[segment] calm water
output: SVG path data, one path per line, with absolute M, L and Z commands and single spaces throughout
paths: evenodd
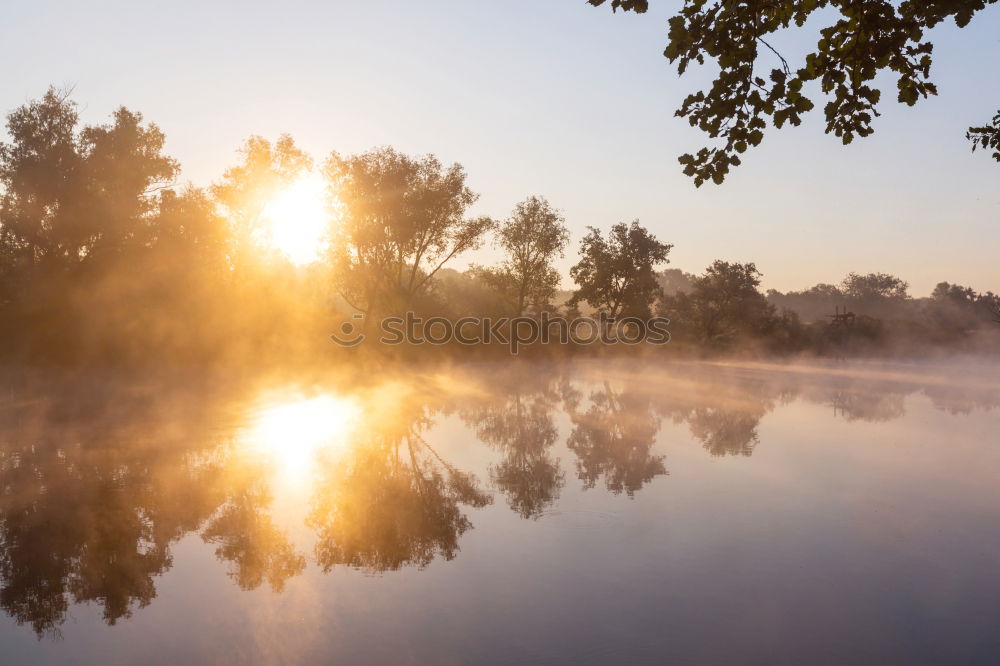
M 13 380 L 0 398 L 0 658 L 3 664 L 456 663 L 997 663 L 1000 658 L 1000 372 L 978 362 L 798 366 L 596 363 L 461 366 L 445 372 L 368 376 L 362 384 L 330 379 L 306 386 L 280 382 L 171 388 L 107 381 Z

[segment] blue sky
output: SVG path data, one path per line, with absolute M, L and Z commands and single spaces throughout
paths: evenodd
M 476 211 L 502 217 L 527 194 L 543 194 L 566 213 L 576 244 L 586 228 L 637 218 L 674 246 L 671 265 L 698 273 L 715 258 L 758 263 L 766 286 L 784 290 L 840 280 L 847 272 L 890 271 L 910 281 L 915 295 L 925 294 L 942 279 L 1000 292 L 1000 166 L 983 154 L 971 155 L 963 134 L 968 125 L 987 122 L 1000 105 L 1000 7 L 990 7 L 963 31 L 949 25 L 935 30 L 935 79 L 942 94 L 911 109 L 894 103 L 894 80 L 888 79 L 875 135 L 846 148 L 823 132 L 821 113 L 813 112 L 801 127 L 770 134 L 721 187 L 706 185 L 698 191 L 680 172 L 675 156 L 703 145 L 704 138 L 672 114 L 685 94 L 705 83 L 707 71 L 680 78 L 661 54 L 666 38 L 666 21 L 681 1 L 656 2 L 647 15 L 619 14 L 575 0 L 381 0 L 377 2 L 62 2 L 9 0 L 0 11 L 0 49 L 5 63 L 0 90 L 0 110 L 7 112 L 52 85 L 73 85 L 85 122 L 103 122 L 118 104 L 140 111 L 166 131 L 168 152 L 183 162 L 183 178 L 206 186 L 236 159 L 237 146 L 251 133 L 273 138 L 286 131 L 319 160 L 331 150 L 353 152 L 388 144 L 412 154 L 429 152 L 467 167 L 470 185 L 482 195 Z M 803 52 L 810 42 L 804 35 L 779 35 L 775 41 L 789 55 Z M 488 263 L 495 255 L 485 249 L 467 259 Z M 572 251 L 560 267 L 572 265 Z

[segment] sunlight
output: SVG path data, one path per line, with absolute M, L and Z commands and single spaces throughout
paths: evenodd
M 336 452 L 344 448 L 359 416 L 360 408 L 353 400 L 325 395 L 312 398 L 282 403 L 262 409 L 253 420 L 249 434 L 246 440 L 251 449 L 268 457 L 283 474 L 300 480 L 310 468 L 318 454 Z
M 264 213 L 268 223 L 269 244 L 298 266 L 318 261 L 328 217 L 326 205 L 325 184 L 321 176 L 314 172 L 308 172 L 300 177 L 276 196 L 266 207 Z

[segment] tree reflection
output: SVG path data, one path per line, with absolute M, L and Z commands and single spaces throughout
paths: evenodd
M 318 563 L 326 572 L 340 563 L 375 574 L 407 566 L 425 567 L 438 556 L 451 561 L 459 551 L 458 538 L 473 526 L 459 505 L 482 507 L 491 502 L 490 496 L 479 489 L 477 479 L 444 461 L 419 433 L 432 424 L 426 409 L 419 407 L 409 417 L 399 413 L 384 426 L 376 420 L 369 431 L 364 432 L 346 458 L 327 464 L 308 522 L 316 531 L 319 538 L 315 552 Z
M 384 394 L 353 390 L 360 414 L 354 438 L 319 462 L 304 463 L 317 478 L 306 521 L 316 534 L 315 560 L 326 572 L 340 564 L 375 574 L 457 557 L 461 537 L 473 526 L 469 510 L 492 502 L 471 470 L 458 468 L 439 454 L 431 429 L 438 414 L 456 412 L 499 459 L 487 468 L 492 482 L 518 516 L 535 520 L 556 504 L 565 482 L 555 450 L 559 439 L 556 417 L 560 401 L 572 428 L 566 443 L 585 489 L 601 484 L 611 493 L 633 495 L 666 470 L 663 456 L 652 452 L 663 417 L 686 427 L 711 456 L 750 456 L 760 444 L 759 423 L 784 401 L 803 400 L 824 409 L 833 404 L 837 418 L 875 422 L 900 418 L 909 397 L 922 392 L 936 408 L 958 413 L 1000 405 L 996 384 L 985 380 L 957 389 L 943 377 L 879 376 L 849 377 L 823 370 L 778 371 L 735 367 L 677 367 L 667 381 L 661 370 L 623 369 L 621 376 L 604 375 L 596 382 L 560 366 L 499 372 L 491 366 L 424 383 L 410 376 Z M 84 386 L 55 384 L 38 391 L 21 387 L 0 405 L 0 609 L 41 635 L 57 634 L 72 604 L 95 603 L 108 625 L 129 617 L 156 597 L 156 578 L 173 566 L 172 545 L 184 535 L 200 535 L 242 590 L 268 587 L 277 592 L 305 569 L 308 553 L 298 550 L 271 507 L 284 506 L 274 462 L 252 457 L 240 444 L 239 425 L 221 426 L 234 406 L 246 412 L 243 394 L 223 399 L 206 390 L 125 386 L 110 388 L 89 378 Z
M 603 477 L 606 488 L 615 494 L 626 493 L 630 497 L 657 476 L 665 474 L 664 457 L 652 455 L 651 450 L 660 427 L 660 420 L 653 412 L 649 394 L 636 390 L 616 391 L 605 381 L 603 389 L 590 394 L 590 405 L 584 413 L 577 409 L 578 396 L 568 396 L 567 407 L 575 427 L 568 439 L 567 446 L 578 458 L 576 466 L 579 477 L 587 488 L 593 488 L 598 480 Z
M 273 591 L 280 592 L 288 579 L 301 573 L 305 568 L 305 557 L 296 552 L 285 531 L 278 528 L 265 508 L 272 503 L 266 484 L 258 481 L 241 489 L 223 505 L 202 532 L 202 539 L 217 546 L 215 552 L 218 559 L 230 563 L 229 576 L 244 590 L 254 590 L 266 581 Z
M 759 441 L 757 430 L 762 414 L 755 412 L 714 408 L 699 408 L 692 411 L 687 418 L 692 434 L 701 441 L 705 449 L 715 458 L 729 455 L 750 456 Z
M 150 603 L 156 594 L 153 578 L 171 567 L 170 543 L 194 528 L 214 509 L 214 486 L 206 476 L 209 470 L 191 470 L 186 466 L 183 453 L 151 449 L 135 444 L 124 446 L 68 437 L 63 442 L 47 438 L 19 446 L 5 445 L 0 452 L 3 491 L 0 506 L 0 606 L 20 624 L 27 623 L 40 635 L 55 632 L 64 619 L 70 603 L 95 602 L 102 607 L 104 620 L 112 625 Z
M 506 497 L 509 505 L 517 514 L 526 519 L 537 519 L 557 500 L 565 479 L 558 460 L 553 458 L 550 452 L 559 435 L 553 417 L 557 396 L 550 386 L 552 378 L 546 373 L 532 371 L 529 378 L 517 372 L 509 384 L 496 391 L 486 402 L 463 411 L 465 421 L 474 428 L 479 439 L 502 454 L 501 460 L 490 467 L 491 481 Z M 529 386 L 530 391 L 524 389 L 525 382 L 541 375 L 542 386 Z
M 242 587 L 255 587 L 262 578 L 279 588 L 283 573 L 301 571 L 304 562 L 287 553 L 275 528 L 260 513 L 268 500 L 254 475 L 229 476 L 231 445 L 219 443 L 209 420 L 219 406 L 203 397 L 201 403 L 164 391 L 157 402 L 147 392 L 111 391 L 84 393 L 64 404 L 59 396 L 27 394 L 24 399 L 6 407 L 5 422 L 16 425 L 0 429 L 0 605 L 17 623 L 30 625 L 39 636 L 58 633 L 71 604 L 94 602 L 101 607 L 104 621 L 111 626 L 149 604 L 156 595 L 155 577 L 172 567 L 171 544 L 207 524 L 205 539 L 218 544 L 217 556 L 234 562 L 235 577 Z M 97 394 L 100 408 L 82 396 Z
M 835 415 L 847 421 L 886 422 L 895 420 L 905 415 L 905 403 L 906 393 L 895 391 L 843 390 L 835 390 L 830 397 L 829 402 L 833 407 Z

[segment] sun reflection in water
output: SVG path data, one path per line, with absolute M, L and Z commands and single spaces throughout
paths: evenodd
M 252 420 L 246 442 L 251 450 L 266 457 L 280 474 L 287 479 L 303 480 L 312 468 L 318 456 L 336 454 L 346 448 L 351 433 L 357 425 L 360 412 L 360 406 L 352 399 L 323 395 L 312 398 L 292 400 L 270 405 L 261 409 Z

